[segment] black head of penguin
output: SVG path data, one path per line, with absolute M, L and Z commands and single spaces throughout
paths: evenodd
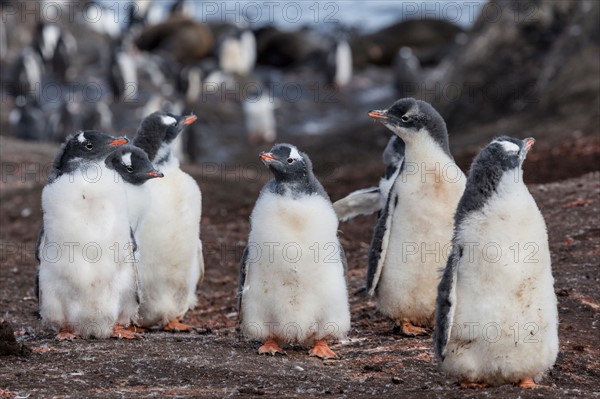
M 387 109 L 370 111 L 368 115 L 379 121 L 392 131 L 402 138 L 406 142 L 417 134 L 422 134 L 424 130 L 450 157 L 448 134 L 446 124 L 441 116 L 429 103 L 411 98 L 404 98 L 398 100 Z
M 328 196 L 320 183 L 314 175 L 312 164 L 307 154 L 300 152 L 295 146 L 288 144 L 277 144 L 268 152 L 261 152 L 260 157 L 273 174 L 274 178 L 266 187 L 271 191 L 280 195 L 290 195 L 295 198 L 306 195 L 318 194 L 328 199 Z
M 69 173 L 77 169 L 80 163 L 87 161 L 102 161 L 117 147 L 128 143 L 128 139 L 124 138 L 117 138 L 98 131 L 82 131 L 67 138 L 55 160 L 53 166 L 49 179 L 49 183 L 64 173 Z
M 107 167 L 116 171 L 125 182 L 135 185 L 140 185 L 151 179 L 165 177 L 162 173 L 156 170 L 143 150 L 130 145 L 126 145 L 121 147 L 109 154 L 105 161 Z
M 185 127 L 198 119 L 195 115 L 183 116 L 179 116 L 165 112 L 157 111 L 143 119 L 133 141 L 134 145 L 144 150 L 150 160 L 154 162 L 160 148 L 164 144 L 170 144 Z
M 459 203 L 455 217 L 457 227 L 467 214 L 483 208 L 496 191 L 501 180 L 506 173 L 510 174 L 512 181 L 523 184 L 519 174 L 523 163 L 528 152 L 535 142 L 534 138 L 527 138 L 523 140 L 503 136 L 495 139 L 485 147 L 481 151 L 474 159 L 470 169 L 464 193 Z

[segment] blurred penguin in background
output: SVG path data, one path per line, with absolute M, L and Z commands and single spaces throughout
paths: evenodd
M 417 94 L 420 88 L 422 82 L 421 71 L 421 66 L 419 61 L 410 47 L 402 47 L 398 52 L 395 58 L 392 66 L 394 77 L 394 85 L 396 89 L 398 97 L 411 97 Z
M 269 95 L 268 91 L 261 87 L 251 91 L 248 96 L 244 99 L 242 105 L 244 113 L 246 127 L 248 135 L 249 144 L 256 145 L 262 142 L 269 143 L 273 143 L 277 137 L 275 114 L 275 99 Z

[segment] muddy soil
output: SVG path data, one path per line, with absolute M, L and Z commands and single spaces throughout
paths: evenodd
M 363 293 L 356 293 L 364 284 L 368 249 L 375 217 L 361 217 L 340 225 L 340 237 L 348 257 L 352 329 L 347 340 L 331 346 L 340 359 L 323 361 L 307 356 L 307 348 L 288 347 L 286 356 L 257 356 L 258 343 L 242 339 L 237 328 L 236 297 L 238 263 L 248 235 L 248 219 L 258 192 L 269 175 L 255 159 L 256 152 L 235 164 L 186 167 L 202 186 L 204 200 L 201 233 L 205 247 L 206 279 L 198 288 L 198 305 L 184 320 L 198 327 L 194 333 L 147 332 L 143 341 L 97 340 L 55 341 L 53 331 L 42 324 L 37 315 L 33 281 L 36 267 L 34 248 L 41 219 L 40 196 L 44 176 L 21 178 L 26 166 L 51 162 L 55 148 L 41 150 L 36 146 L 2 138 L 3 187 L 0 196 L 1 249 L 0 278 L 0 318 L 11 323 L 19 340 L 34 351 L 29 357 L 0 356 L 0 398 L 29 397 L 245 397 L 263 396 L 307 398 L 317 396 L 345 397 L 494 398 L 549 398 L 600 397 L 600 175 L 598 135 L 543 145 L 539 142 L 526 164 L 525 176 L 548 225 L 560 319 L 560 355 L 539 389 L 525 391 L 512 386 L 465 391 L 435 368 L 431 337 L 407 338 L 400 336 L 390 321 L 374 312 L 374 302 Z M 383 135 L 375 140 L 359 139 L 329 146 L 308 139 L 304 144 L 333 200 L 337 199 L 354 189 L 376 184 L 383 169 L 378 159 L 388 137 Z M 476 148 L 466 147 L 456 155 L 460 165 L 466 168 Z M 17 173 L 6 165 L 20 166 Z

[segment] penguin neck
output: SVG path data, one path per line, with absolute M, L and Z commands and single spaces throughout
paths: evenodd
M 322 186 L 311 173 L 304 173 L 301 175 L 288 176 L 275 173 L 275 176 L 269 185 L 272 192 L 279 195 L 296 199 L 308 195 L 319 194 L 317 195 L 327 196 Z
M 153 166 L 158 169 L 162 169 L 173 166 L 178 167 L 179 165 L 179 161 L 173 152 L 172 148 L 171 143 L 165 143 L 163 142 L 158 151 L 155 157 L 152 161 Z
M 454 163 L 454 160 L 446 149 L 441 147 L 426 131 L 421 131 L 416 133 L 411 133 L 399 135 L 401 139 L 405 142 L 405 163 L 412 163 L 416 165 L 426 164 L 427 165 L 442 162 L 442 166 L 450 162 Z

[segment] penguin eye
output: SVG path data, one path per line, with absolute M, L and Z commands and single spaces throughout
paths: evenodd
M 85 145 L 85 148 L 88 150 L 92 150 L 93 148 L 93 144 L 91 142 L 87 142 Z
M 294 161 L 294 159 L 290 158 L 288 158 L 287 161 L 288 164 L 292 164 Z
M 126 166 L 126 171 L 127 169 L 128 173 L 132 173 L 134 169 L 133 168 L 132 166 Z
M 402 121 L 404 122 L 408 122 L 410 118 L 406 115 L 403 115 L 401 118 Z

